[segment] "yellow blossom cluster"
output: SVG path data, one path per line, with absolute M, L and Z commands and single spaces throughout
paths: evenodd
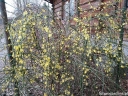
M 85 90 L 86 88 L 91 86 L 91 88 L 95 87 L 98 91 L 98 86 L 92 86 L 99 82 L 97 79 L 102 79 L 102 76 L 113 76 L 116 67 L 120 62 L 120 68 L 126 68 L 126 62 L 123 53 L 119 57 L 119 51 L 123 49 L 119 44 L 119 35 L 120 27 L 116 19 L 113 17 L 107 18 L 111 15 L 108 13 L 102 13 L 95 16 L 95 19 L 98 20 L 98 24 L 94 24 L 94 26 L 90 26 L 92 25 L 88 22 L 92 22 L 92 17 L 76 18 L 72 19 L 76 22 L 75 28 L 71 27 L 67 28 L 64 25 L 64 29 L 60 27 L 58 29 L 58 22 L 56 22 L 51 19 L 47 23 L 48 16 L 43 16 L 44 10 L 39 13 L 35 13 L 31 11 L 25 11 L 23 14 L 23 18 L 21 18 L 12 23 L 8 29 L 10 34 L 10 38 L 12 42 L 13 49 L 12 50 L 12 57 L 14 58 L 14 62 L 13 68 L 10 68 L 11 71 L 15 70 L 14 78 L 13 79 L 18 81 L 21 87 L 22 85 L 21 91 L 24 91 L 23 87 L 25 86 L 26 89 L 32 88 L 42 92 L 41 95 L 44 94 L 44 96 L 53 96 L 51 95 L 60 96 L 82 96 L 86 93 Z M 96 80 L 96 83 L 93 81 Z M 43 18 L 42 20 L 41 15 Z M 93 6 L 90 7 L 93 8 Z M 94 30 L 94 32 L 91 31 Z

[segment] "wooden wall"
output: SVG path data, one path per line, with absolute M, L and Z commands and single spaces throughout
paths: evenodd
M 54 17 L 55 19 L 59 18 L 60 20 L 62 17 L 63 9 L 63 5 L 62 7 L 63 3 L 62 0 L 55 0 L 53 3 L 53 7 Z
M 85 14 L 86 15 L 88 14 L 84 13 L 84 11 L 92 12 L 92 9 L 95 9 L 93 8 L 101 10 L 99 9 L 104 6 L 102 3 L 106 2 L 106 4 L 112 4 L 110 5 L 115 4 L 113 3 L 117 0 L 76 0 L 76 11 L 78 11 L 78 7 L 77 9 L 78 6 L 82 11 L 81 12 L 83 15 L 82 16 Z M 53 1 L 53 5 L 54 15 L 56 19 L 57 17 L 55 16 L 58 16 L 58 18 L 63 18 L 64 12 L 63 8 L 64 2 L 69 1 L 71 0 L 63 0 L 63 3 L 62 0 L 55 0 Z M 119 6 L 123 6 L 121 5 L 123 4 L 119 5 Z M 108 10 L 110 9 L 105 9 Z
M 105 13 L 113 14 L 117 14 L 114 12 L 116 12 L 115 10 L 119 8 L 119 9 L 123 7 L 124 3 L 123 5 L 124 0 L 120 0 L 119 5 L 118 3 L 118 7 L 116 7 L 116 0 L 76 0 L 76 9 L 75 7 L 76 14 L 72 17 L 75 17 L 80 16 L 78 17 L 82 18 L 86 16 L 87 17 L 91 16 L 92 18 L 97 14 L 102 11 L 102 13 L 107 14 Z M 63 3 L 62 0 L 54 0 L 53 2 L 53 6 L 54 18 L 55 20 L 59 20 L 60 23 L 65 21 L 63 19 L 64 17 L 64 8 L 63 10 L 64 5 L 64 1 L 71 1 L 69 0 L 63 0 Z M 90 25 L 93 26 L 94 26 L 94 22 L 95 23 L 99 24 L 99 20 L 95 19 L 92 19 L 92 21 L 90 21 Z M 125 29 L 125 35 L 126 33 L 125 37 L 128 37 L 128 25 Z M 75 22 L 71 19 L 70 21 L 72 25 L 75 25 Z M 91 29 L 94 30 L 96 29 Z M 110 7 L 107 7 L 108 6 Z

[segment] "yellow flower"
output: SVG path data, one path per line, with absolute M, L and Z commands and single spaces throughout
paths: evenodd
M 70 91 L 69 90 L 65 90 L 65 93 L 66 95 L 70 95 Z
M 25 11 L 23 12 L 23 16 L 27 15 L 28 13 L 29 12 Z
M 57 65 L 56 63 L 55 68 L 60 69 L 63 67 L 58 64 Z
M 96 65 L 97 66 L 99 66 L 98 62 Z
M 118 47 L 118 50 L 121 50 L 121 47 Z
M 47 93 L 46 94 L 45 92 L 43 96 L 48 96 Z
M 30 79 L 30 83 L 34 83 L 34 80 L 32 79 Z
M 122 66 L 121 64 L 121 68 L 124 68 L 123 64 Z
M 44 27 L 44 30 L 47 32 L 49 32 L 49 28 L 47 27 L 48 26 Z
M 46 68 L 49 66 L 49 62 L 46 62 L 44 66 Z
M 74 21 L 78 22 L 79 20 L 76 18 L 74 18 Z
M 20 48 L 18 46 L 14 46 L 14 49 L 17 50 Z
M 23 60 L 21 58 L 19 61 L 20 64 L 23 64 Z
M 99 62 L 103 61 L 102 60 L 101 56 L 100 58 L 99 56 Z
M 89 70 L 90 69 L 85 69 L 84 72 L 85 75 Z

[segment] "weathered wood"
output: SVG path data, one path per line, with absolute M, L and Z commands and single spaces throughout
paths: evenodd
M 56 8 L 55 7 L 54 12 L 58 13 L 56 12 L 59 12 L 61 13 L 62 12 L 62 8 L 60 7 Z
M 121 0 L 117 3 L 119 4 L 116 4 L 116 0 L 75 0 L 76 2 L 75 6 L 76 14 L 72 17 L 78 17 L 82 18 L 86 16 L 87 17 L 91 17 L 89 16 L 93 17 L 98 14 L 102 12 L 101 11 L 105 14 L 109 13 L 109 14 L 114 16 L 115 14 L 116 16 L 116 13 L 119 17 L 121 14 L 122 13 L 118 13 L 118 15 L 116 12 L 116 10 L 123 8 L 124 4 L 123 5 L 124 0 Z M 56 19 L 60 18 L 58 19 L 63 20 L 65 17 L 64 5 L 66 1 L 71 1 L 69 0 L 54 0 L 53 4 L 54 6 L 53 11 L 54 9 L 54 18 Z M 100 22 L 96 20 L 93 20 L 90 22 L 91 26 L 94 26 L 95 22 L 97 24 Z M 74 19 L 70 18 L 70 21 L 72 25 L 75 24 L 73 25 L 77 24 L 72 20 Z M 122 20 L 118 20 L 119 22 Z M 124 37 L 126 37 L 125 35 Z
M 56 5 L 60 3 L 61 2 L 63 1 L 61 0 L 55 0 L 54 3 L 54 5 Z
M 59 3 L 54 6 L 55 9 L 61 7 L 62 6 L 62 2 Z
M 90 3 L 80 4 L 80 8 L 83 10 L 87 10 L 94 9 L 95 7 L 95 9 L 99 7 L 99 1 L 94 1 L 96 2 L 92 2 L 90 5 Z
M 98 1 L 96 0 L 80 0 L 80 4 L 86 4 L 90 2 L 90 3 L 93 2 Z

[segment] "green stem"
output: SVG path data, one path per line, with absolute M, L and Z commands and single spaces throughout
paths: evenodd
M 124 25 L 123 24 L 125 23 L 126 17 L 126 9 L 127 9 L 125 5 L 126 5 L 126 0 L 124 2 L 124 6 L 122 11 L 122 15 L 121 28 L 120 27 L 121 30 L 119 35 L 120 35 L 119 39 L 120 37 L 118 47 L 122 48 L 121 49 L 121 50 L 118 50 L 118 55 L 119 57 L 117 58 L 121 59 L 122 55 L 122 50 L 123 43 L 124 29 Z M 119 60 L 117 66 L 117 71 L 116 75 L 117 73 L 116 78 L 116 82 L 119 86 L 120 73 L 120 70 L 121 60 Z

